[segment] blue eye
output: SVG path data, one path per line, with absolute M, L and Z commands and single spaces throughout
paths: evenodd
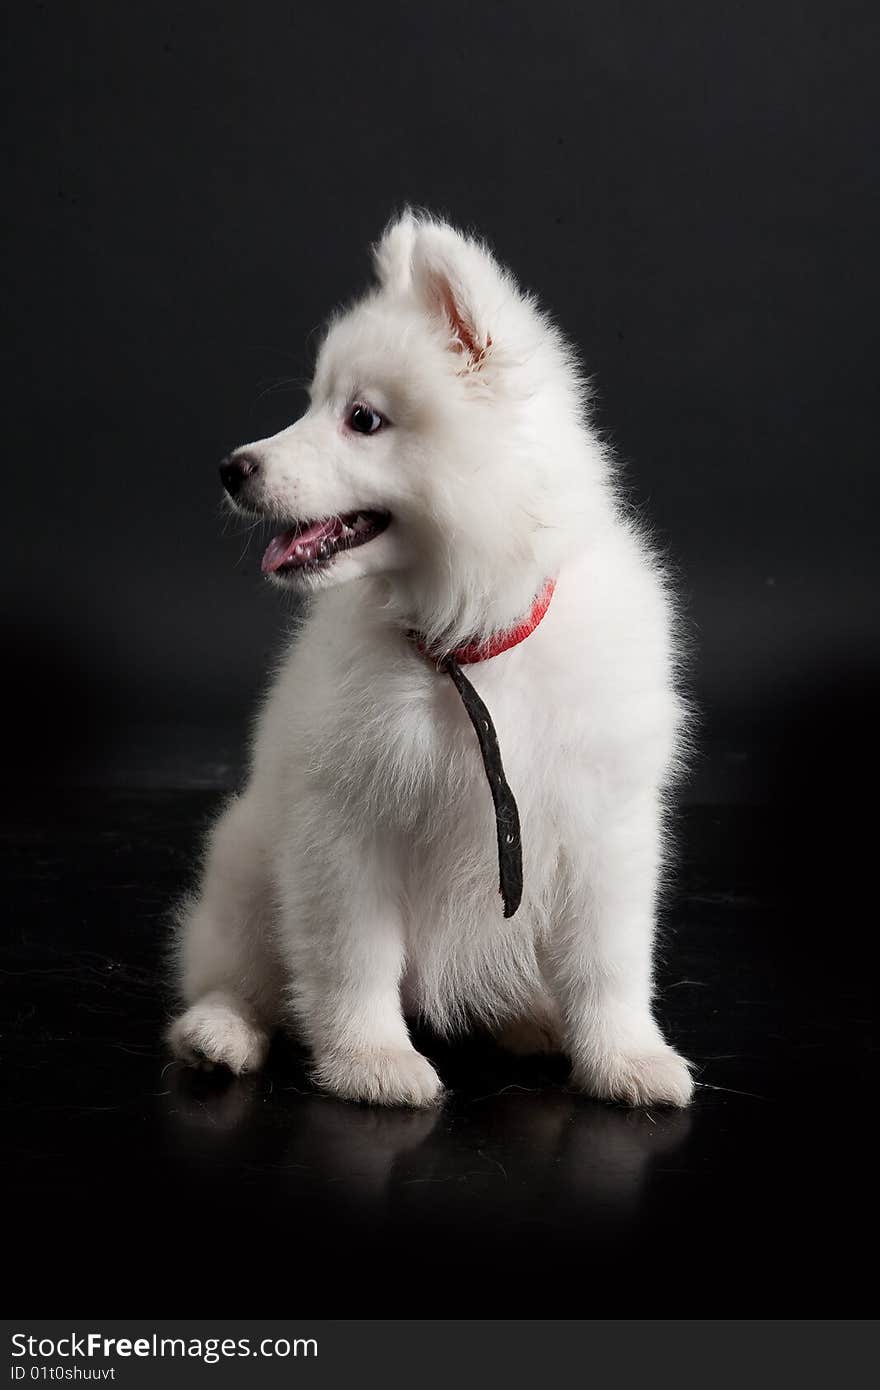
M 349 428 L 356 432 L 366 435 L 375 434 L 385 422 L 381 414 L 363 402 L 356 402 L 349 410 L 346 421 Z

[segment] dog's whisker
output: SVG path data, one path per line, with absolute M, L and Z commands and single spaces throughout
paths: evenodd
M 272 380 L 259 390 L 256 398 L 257 402 L 262 400 L 271 395 L 302 390 L 303 387 L 301 382 L 285 378 L 276 380 Z

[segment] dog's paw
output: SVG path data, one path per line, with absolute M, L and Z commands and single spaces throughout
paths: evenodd
M 667 1105 L 681 1108 L 687 1106 L 692 1098 L 694 1086 L 689 1063 L 666 1044 L 652 1049 L 633 1053 L 614 1053 L 576 1069 L 572 1079 L 575 1085 L 596 1098 L 621 1102 L 631 1106 Z
M 187 1065 L 204 1069 L 222 1066 L 238 1075 L 259 1070 L 264 1063 L 269 1047 L 269 1034 L 243 1016 L 232 1003 L 220 994 L 206 997 L 191 1007 L 171 1025 L 167 1035 L 167 1041 L 175 1057 Z
M 436 1072 L 427 1059 L 412 1048 L 376 1049 L 328 1053 L 318 1059 L 313 1071 L 314 1080 L 318 1085 L 343 1099 L 387 1106 L 427 1107 L 437 1103 L 442 1093 L 442 1085 Z
M 522 1017 L 511 1020 L 501 1028 L 496 1036 L 497 1044 L 514 1055 L 527 1056 L 558 1054 L 564 1051 L 561 1033 L 551 1018 Z

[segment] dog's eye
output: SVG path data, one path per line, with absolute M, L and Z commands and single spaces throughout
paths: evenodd
M 367 435 L 377 432 L 385 422 L 381 414 L 366 404 L 359 402 L 353 405 L 349 410 L 346 422 L 349 428 L 356 432 Z

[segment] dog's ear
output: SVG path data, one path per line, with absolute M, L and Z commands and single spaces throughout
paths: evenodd
M 378 279 L 383 288 L 398 292 L 405 292 L 410 286 L 412 278 L 412 260 L 416 231 L 416 221 L 407 209 L 399 218 L 389 223 L 373 250 L 374 265 Z
M 492 342 L 489 324 L 500 284 L 499 268 L 485 248 L 445 225 L 426 222 L 417 227 L 412 252 L 412 273 L 414 289 L 429 313 L 442 319 L 450 333 L 450 349 L 462 355 L 467 371 L 477 370 L 483 365 Z

